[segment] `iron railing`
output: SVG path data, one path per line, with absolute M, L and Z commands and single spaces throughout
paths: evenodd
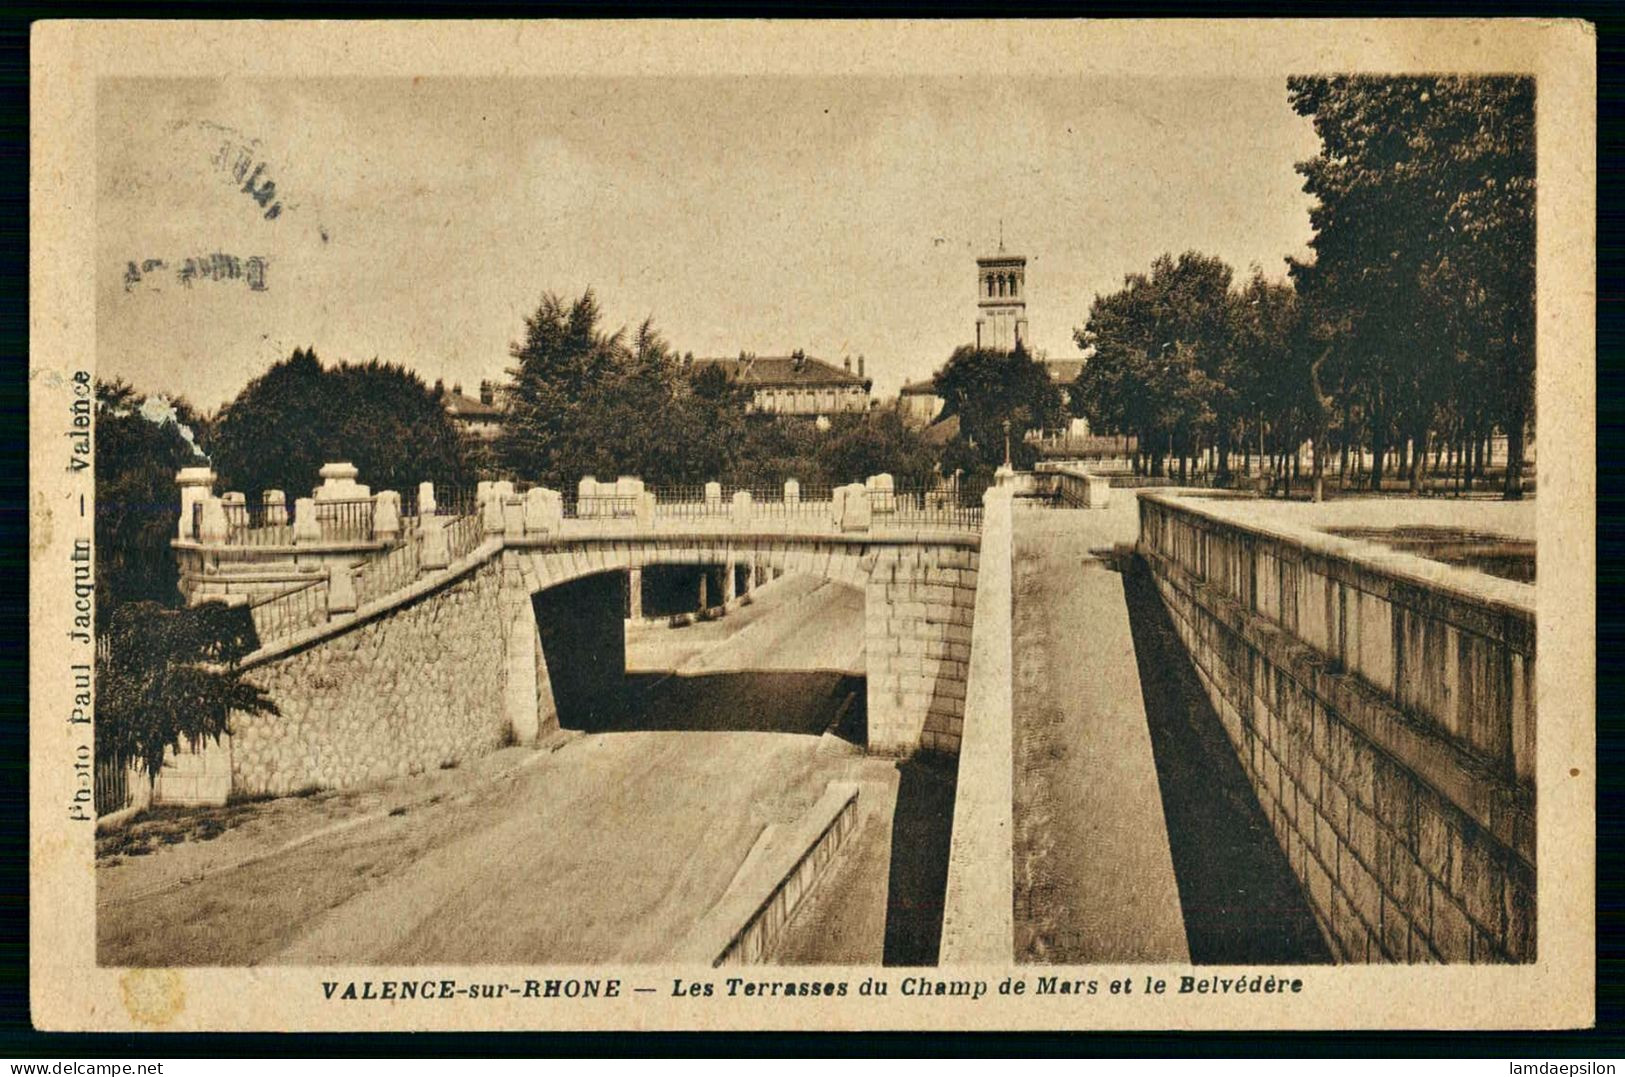
M 900 486 L 892 490 L 870 489 L 868 495 L 872 527 L 896 526 L 911 527 L 945 527 L 953 529 L 979 529 L 982 521 L 982 498 L 988 484 L 948 484 L 936 487 Z
M 325 623 L 328 617 L 328 579 L 322 577 L 250 603 L 249 613 L 261 646 L 311 627 Z
M 355 542 L 371 541 L 373 537 L 374 503 L 371 498 L 357 498 L 319 501 L 314 502 L 317 519 L 324 541 Z
M 370 603 L 412 583 L 417 579 L 420 569 L 419 544 L 415 541 L 408 541 L 379 557 L 375 557 L 364 564 L 356 574 L 356 593 L 358 605 Z
M 286 508 L 282 513 L 283 523 L 266 523 L 267 514 L 263 505 L 227 503 L 223 505 L 227 524 L 226 544 L 254 546 L 289 545 L 293 542 L 292 516 Z
M 450 559 L 456 561 L 466 556 L 478 547 L 483 537 L 482 519 L 477 513 L 458 517 L 445 525 Z
M 637 514 L 639 498 L 634 495 L 605 494 L 582 496 L 566 496 L 562 497 L 564 517 L 568 519 L 608 519 L 633 517 Z

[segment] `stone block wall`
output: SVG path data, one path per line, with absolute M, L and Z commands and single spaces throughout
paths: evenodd
M 233 790 L 237 795 L 284 794 L 310 788 L 332 788 L 415 774 L 469 759 L 500 747 L 511 734 L 505 707 L 506 647 L 499 562 L 491 561 L 433 592 L 294 651 L 270 658 L 249 668 L 246 678 L 266 689 L 281 710 L 281 715 L 233 715 L 230 745 Z
M 918 748 L 957 756 L 960 746 L 975 607 L 979 551 L 961 548 L 888 546 L 877 549 L 865 593 L 865 656 L 868 685 L 868 737 L 870 750 L 884 754 L 906 754 Z
M 1200 506 L 1170 495 L 1141 495 L 1140 552 L 1285 853 L 1336 952 L 1347 961 L 1528 962 L 1536 957 L 1534 794 L 1534 633 L 1532 597 L 1527 606 L 1364 562 L 1339 539 L 1246 526 L 1218 506 Z M 1492 581 L 1485 589 L 1495 595 L 1511 594 Z

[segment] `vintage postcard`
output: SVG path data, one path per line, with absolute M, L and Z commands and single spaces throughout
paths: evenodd
M 30 407 L 32 1020 L 55 1030 L 1541 1028 L 1589 1026 L 1594 1015 L 1594 400 L 1595 36 L 1579 21 L 38 23 L 33 34 Z

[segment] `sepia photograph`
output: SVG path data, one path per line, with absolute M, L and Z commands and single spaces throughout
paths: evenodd
M 1350 994 L 1369 993 L 1363 1021 L 1407 1023 L 1385 984 L 1427 995 L 1428 966 L 1497 979 L 1472 1017 L 1412 1009 L 1409 1019 L 1508 1025 L 1590 1011 L 1589 966 L 1552 967 L 1591 946 L 1591 617 L 1592 541 L 1589 313 L 1548 303 L 1554 273 L 1592 273 L 1590 217 L 1560 253 L 1549 220 L 1582 180 L 1547 163 L 1560 148 L 1594 171 L 1590 113 L 1548 146 L 1554 55 L 1595 59 L 1581 27 L 1502 22 L 1484 36 L 1509 48 L 1457 64 L 1377 64 L 1329 26 L 1291 25 L 1314 49 L 1268 51 L 1271 24 L 1240 24 L 1267 60 L 1184 65 L 1203 24 L 1057 26 L 1078 49 L 1057 66 L 973 62 L 975 25 L 806 27 L 398 27 L 369 61 L 184 65 L 197 42 L 126 24 L 63 27 L 60 54 L 149 33 L 165 62 L 74 73 L 76 177 L 51 216 L 74 257 L 34 281 L 60 299 L 71 349 L 31 359 L 53 436 L 35 439 L 34 554 L 63 579 L 35 586 L 63 615 L 36 681 L 35 787 L 72 768 L 37 824 L 71 837 L 50 852 L 76 897 L 51 918 L 108 997 L 79 1027 L 278 1027 L 378 1024 L 938 1027 L 1253 1022 L 1276 1006 L 1309 1025 Z M 658 60 L 544 67 L 393 62 L 388 44 L 490 41 L 524 29 L 533 47 L 567 38 Z M 837 62 L 864 35 L 936 42 L 938 63 Z M 1087 56 L 1161 35 L 1168 50 L 1091 67 Z M 1527 990 L 1559 994 L 1546 1018 L 1511 1001 Z M 356 43 L 343 25 L 276 36 Z M 833 64 L 776 63 L 797 42 Z

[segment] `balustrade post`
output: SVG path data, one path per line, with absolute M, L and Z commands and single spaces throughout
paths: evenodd
M 450 564 L 450 555 L 449 537 L 447 533 L 447 518 L 436 515 L 428 515 L 420 518 L 419 530 L 420 542 L 419 560 L 421 570 L 426 571 L 444 569 Z
M 508 493 L 501 500 L 503 515 L 503 529 L 506 534 L 514 536 L 522 535 L 525 531 L 526 519 L 526 505 L 524 497 Z
M 706 483 L 704 496 L 707 514 L 719 514 L 722 510 L 722 494 L 720 482 L 713 481 Z
M 181 506 L 178 537 L 182 539 L 198 539 L 198 535 L 194 530 L 194 517 L 193 506 L 212 494 L 217 477 L 210 467 L 187 467 L 179 470 L 176 475 L 176 484 L 180 488 Z
M 799 481 L 793 478 L 785 480 L 783 498 L 787 513 L 792 514 L 798 510 L 801 499 L 801 490 Z
M 739 490 L 734 493 L 732 501 L 732 523 L 736 526 L 747 526 L 751 521 L 753 511 L 752 496 L 750 492 L 745 490 Z
M 867 530 L 871 524 L 871 511 L 868 489 L 862 484 L 849 484 L 839 489 L 835 502 L 838 529 L 844 531 Z
M 208 544 L 223 544 L 228 538 L 228 524 L 223 500 L 209 495 L 201 500 L 202 508 L 198 537 L 200 542 Z
M 400 504 L 400 495 L 397 491 L 385 490 L 376 495 L 373 500 L 373 535 L 375 540 L 391 543 L 398 539 L 401 529 Z
M 328 608 L 329 616 L 352 612 L 357 608 L 357 596 L 354 584 L 353 570 L 348 564 L 335 564 L 329 569 Z
M 418 484 L 418 514 L 420 521 L 424 518 L 436 515 L 438 507 L 435 496 L 435 488 L 432 482 L 425 481 Z
M 322 542 L 322 535 L 320 523 L 317 517 L 315 498 L 298 498 L 295 503 L 295 513 L 293 529 L 293 542 L 297 544 Z
M 288 513 L 285 493 L 281 490 L 263 490 L 262 499 L 264 524 L 268 527 L 285 526 L 288 522 Z

